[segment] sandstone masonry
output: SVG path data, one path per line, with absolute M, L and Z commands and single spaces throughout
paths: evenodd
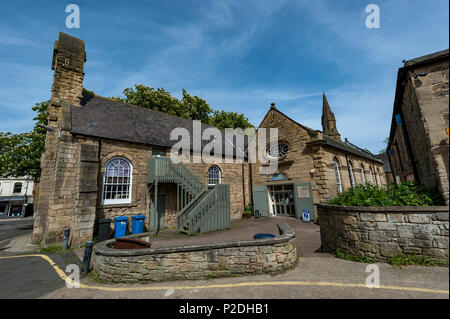
M 373 258 L 384 261 L 401 254 L 433 258 L 449 264 L 449 214 L 448 207 L 435 206 L 425 207 L 346 207 L 318 204 L 317 206 L 320 216 L 321 241 L 324 251 L 334 253 L 337 249 L 355 255 Z
M 105 241 L 95 246 L 94 250 L 95 254 L 94 270 L 101 279 L 109 282 L 126 283 L 157 281 L 203 279 L 241 275 L 248 275 L 270 273 L 278 273 L 289 269 L 295 266 L 297 262 L 297 257 L 295 241 L 295 235 L 287 224 L 283 223 L 278 225 L 280 236 L 274 238 L 245 241 L 233 241 L 204 245 L 147 249 L 119 250 L 112 248 L 114 240 Z M 149 234 L 142 234 L 134 237 L 143 238 Z

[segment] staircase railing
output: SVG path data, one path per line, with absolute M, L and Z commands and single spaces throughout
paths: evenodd
M 229 184 L 218 184 L 204 196 L 200 200 L 197 205 L 194 205 L 188 214 L 186 219 L 189 224 L 188 230 L 189 234 L 204 233 L 224 229 L 230 227 L 230 201 Z
M 163 182 L 169 182 L 178 183 L 186 187 L 194 196 L 201 192 L 203 192 L 207 187 L 201 180 L 186 167 L 180 163 L 173 163 L 171 159 L 167 157 L 153 157 L 148 163 L 148 168 L 147 183 L 153 183 L 154 181 Z
M 227 228 L 229 228 L 230 223 L 229 190 L 229 185 L 223 184 L 218 184 L 212 189 L 208 191 L 208 188 L 194 173 L 181 163 L 173 163 L 169 157 L 154 157 L 148 163 L 148 168 L 147 183 L 159 182 L 166 183 L 176 183 L 190 193 L 183 196 L 188 200 L 177 214 L 177 225 L 178 231 L 184 231 L 193 234 L 199 232 L 207 232 Z

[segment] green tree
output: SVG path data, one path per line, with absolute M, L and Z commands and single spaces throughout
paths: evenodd
M 240 128 L 245 129 L 253 126 L 243 114 L 239 114 L 235 112 L 219 111 L 215 110 L 210 118 L 210 124 L 217 127 L 221 129 L 230 128 Z
M 197 96 L 191 96 L 185 89 L 181 90 L 183 95 L 181 101 L 174 97 L 167 91 L 162 88 L 155 89 L 141 84 L 137 84 L 132 88 L 126 88 L 123 92 L 125 98 L 117 97 L 112 98 L 126 103 L 148 108 L 192 120 L 199 120 L 206 124 L 215 126 L 221 129 L 241 127 L 243 129 L 253 127 L 244 115 L 232 112 L 213 110 L 205 100 Z
M 30 132 L 14 134 L 7 132 L 6 133 L 0 132 L 0 176 L 8 177 L 11 176 L 31 176 L 37 179 L 40 175 L 40 158 L 44 150 L 46 130 L 35 125 L 34 129 Z M 45 101 L 40 103 L 36 103 L 32 110 L 38 112 L 35 118 L 32 119 L 36 121 L 36 124 L 47 124 L 47 112 L 49 101 Z

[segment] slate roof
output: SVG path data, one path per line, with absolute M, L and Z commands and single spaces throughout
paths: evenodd
M 77 134 L 106 138 L 114 140 L 144 144 L 163 147 L 170 147 L 178 141 L 170 139 L 170 134 L 173 129 L 179 127 L 187 129 L 191 137 L 191 148 L 192 142 L 193 121 L 142 107 L 132 105 L 102 97 L 84 94 L 81 103 L 81 107 L 72 105 L 71 107 L 72 127 L 71 132 Z M 202 123 L 202 132 L 207 128 L 213 127 Z M 222 147 L 225 147 L 224 132 L 222 130 Z M 247 137 L 244 137 L 244 148 L 247 144 Z M 202 141 L 202 147 L 209 142 L 210 141 Z
M 323 141 L 324 141 L 326 145 L 357 155 L 377 162 L 382 163 L 382 161 L 369 151 L 365 149 L 360 148 L 353 144 L 349 142 L 343 142 L 332 138 L 325 134 L 323 134 Z

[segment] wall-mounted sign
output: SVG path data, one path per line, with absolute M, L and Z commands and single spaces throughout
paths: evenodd
M 305 222 L 309 222 L 310 220 L 310 211 L 307 209 L 302 209 L 302 220 Z
M 309 187 L 307 186 L 298 186 L 297 189 L 298 194 L 298 198 L 310 198 L 309 189 Z

